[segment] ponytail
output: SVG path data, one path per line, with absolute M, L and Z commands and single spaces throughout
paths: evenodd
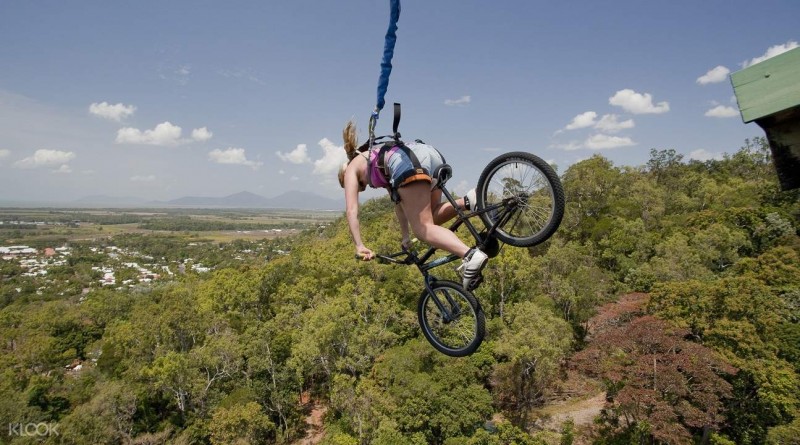
M 358 145 L 358 141 L 355 122 L 353 120 L 349 120 L 343 130 L 344 149 L 348 157 L 348 161 L 353 159 L 358 153 L 357 147 Z

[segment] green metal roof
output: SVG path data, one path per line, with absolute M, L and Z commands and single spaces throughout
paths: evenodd
M 800 47 L 789 51 L 734 73 L 730 76 L 744 123 L 747 123 L 775 113 L 800 105 Z

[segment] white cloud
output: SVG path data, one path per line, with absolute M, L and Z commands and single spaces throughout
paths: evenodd
M 70 166 L 66 164 L 62 164 L 58 169 L 52 170 L 54 173 L 58 173 L 67 174 L 72 173 L 72 170 Z
M 10 156 L 11 152 L 10 150 L 6 149 L 0 149 L 0 159 L 2 159 Z
M 137 175 L 130 177 L 130 181 L 134 182 L 145 183 L 150 183 L 155 182 L 156 178 L 155 176 L 151 174 L 152 175 Z
M 563 130 L 559 130 L 554 134 L 559 134 L 566 130 L 573 130 L 585 128 L 594 128 L 604 132 L 613 133 L 620 131 L 624 129 L 629 129 L 635 126 L 634 121 L 630 119 L 621 122 L 618 115 L 614 114 L 605 114 L 597 121 L 598 114 L 593 111 L 588 111 L 574 117 L 571 123 L 566 126 Z
M 444 102 L 445 105 L 450 106 L 465 106 L 470 104 L 471 102 L 471 97 L 470 95 L 466 95 L 456 99 L 446 99 Z
M 167 121 L 157 125 L 154 129 L 142 131 L 136 128 L 126 127 L 118 130 L 116 142 L 120 144 L 137 144 L 167 146 L 176 145 L 181 143 L 180 139 L 182 131 L 181 127 L 172 124 Z
M 154 129 L 142 131 L 138 129 L 130 127 L 126 127 L 117 131 L 116 143 L 121 144 L 135 144 L 165 146 L 174 146 L 193 142 L 203 142 L 208 140 L 214 135 L 205 127 L 192 130 L 192 139 L 182 139 L 182 128 L 167 121 L 166 121 L 157 125 Z
M 450 185 L 448 183 L 448 189 L 453 192 L 460 196 L 463 196 L 472 188 L 471 183 L 466 180 L 462 180 L 450 189 Z
M 216 149 L 211 151 L 208 156 L 211 161 L 221 164 L 240 165 L 248 166 L 254 169 L 260 167 L 264 163 L 250 160 L 247 159 L 244 149 L 230 147 L 224 150 Z
M 634 121 L 631 119 L 619 122 L 619 116 L 612 114 L 605 114 L 594 126 L 597 130 L 613 133 L 626 129 L 634 128 L 635 124 Z
M 192 139 L 198 142 L 203 142 L 207 141 L 211 139 L 214 134 L 206 128 L 208 127 L 201 127 L 203 128 L 194 129 L 192 132 Z
M 730 73 L 730 70 L 726 67 L 720 65 L 710 70 L 704 75 L 698 78 L 696 82 L 701 85 L 705 85 L 715 83 L 719 83 L 725 81 Z
M 704 149 L 699 149 L 691 152 L 688 156 L 688 160 L 695 160 L 703 162 L 713 159 L 718 160 L 723 160 L 723 153 L 713 153 L 708 151 Z
M 50 166 L 69 163 L 68 162 L 77 156 L 74 152 L 61 151 L 57 150 L 40 149 L 35 152 L 33 156 L 25 158 L 14 163 L 14 166 L 18 168 L 35 168 L 45 166 Z
M 112 105 L 106 102 L 100 103 L 92 103 L 89 108 L 89 113 L 99 117 L 119 122 L 121 120 L 134 114 L 136 107 L 132 105 L 126 105 L 119 103 Z
M 571 130 L 590 127 L 596 124 L 595 120 L 597 117 L 597 113 L 593 111 L 588 111 L 574 117 L 571 123 L 564 128 L 567 130 Z
M 313 162 L 314 166 L 312 173 L 333 178 L 342 164 L 347 161 L 347 157 L 342 145 L 338 146 L 328 139 L 324 138 L 318 142 L 323 151 L 323 157 Z
M 788 41 L 787 43 L 773 46 L 767 49 L 767 51 L 761 56 L 754 58 L 749 61 L 742 62 L 742 67 L 745 68 L 764 61 L 768 59 L 776 56 L 798 47 L 798 42 L 794 41 Z
M 307 153 L 307 148 L 306 144 L 298 144 L 296 148 L 290 152 L 286 154 L 280 152 L 276 152 L 279 158 L 284 161 L 296 164 L 310 163 L 311 160 Z
M 631 146 L 636 144 L 630 138 L 626 137 L 609 136 L 602 134 L 597 134 L 590 137 L 585 141 L 584 146 L 589 149 L 596 150 L 608 149 L 627 146 Z
M 719 105 L 709 110 L 704 115 L 708 117 L 723 118 L 735 117 L 739 116 L 739 112 L 735 107 Z
M 658 114 L 668 112 L 670 108 L 668 102 L 664 101 L 654 105 L 652 101 L 652 95 L 648 93 L 642 94 L 636 92 L 630 89 L 623 89 L 615 93 L 609 100 L 610 105 L 620 106 L 625 110 L 634 114 Z
M 554 144 L 550 145 L 550 148 L 560 149 L 561 150 L 568 151 L 572 151 L 577 150 L 583 148 L 583 144 L 580 144 L 582 143 L 575 141 L 573 141 L 568 143 L 562 144 Z
M 289 179 L 292 181 L 298 181 L 300 178 L 297 176 L 293 176 Z

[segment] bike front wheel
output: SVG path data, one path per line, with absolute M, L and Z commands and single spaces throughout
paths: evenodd
M 488 228 L 495 224 L 495 219 L 503 220 L 502 225 L 498 226 L 495 233 L 499 240 L 516 247 L 529 247 L 547 240 L 558 228 L 563 217 L 565 204 L 564 192 L 560 180 L 552 167 L 539 157 L 527 152 L 511 152 L 499 156 L 490 162 L 480 176 L 477 187 L 477 208 L 482 209 L 493 207 L 497 209 L 480 214 Z M 507 218 L 502 218 L 507 210 Z
M 461 357 L 472 354 L 480 345 L 485 335 L 485 316 L 480 305 L 472 294 L 456 282 L 442 280 L 432 283 L 430 287 L 431 291 L 425 290 L 420 297 L 418 308 L 419 323 L 424 335 L 434 348 L 446 355 L 456 357 Z

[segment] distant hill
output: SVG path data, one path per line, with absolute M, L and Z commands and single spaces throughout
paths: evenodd
M 330 199 L 313 193 L 297 191 L 289 191 L 271 198 L 245 191 L 230 195 L 221 197 L 188 196 L 166 201 L 150 201 L 135 197 L 119 197 L 104 195 L 92 195 L 70 202 L 70 205 L 78 207 L 105 207 L 109 208 L 132 207 L 152 208 L 160 207 L 229 208 L 276 208 L 306 210 L 344 210 L 344 199 Z M 53 203 L 46 205 L 61 206 L 65 203 Z M 37 203 L 27 203 L 32 205 Z
M 198 197 L 192 196 L 179 198 L 162 203 L 169 206 L 198 207 L 256 208 L 281 208 L 307 210 L 340 210 L 344 208 L 343 200 L 330 199 L 309 192 L 289 191 L 275 197 L 269 198 L 249 192 L 245 191 L 223 197 Z
M 84 197 L 72 202 L 82 207 L 86 206 L 109 207 L 124 207 L 141 206 L 147 204 L 145 200 L 140 198 L 127 196 L 119 197 L 104 195 L 92 195 Z
M 344 199 L 339 200 L 322 197 L 313 193 L 297 191 L 288 191 L 271 199 L 272 206 L 278 208 L 318 209 L 321 210 L 344 210 Z

